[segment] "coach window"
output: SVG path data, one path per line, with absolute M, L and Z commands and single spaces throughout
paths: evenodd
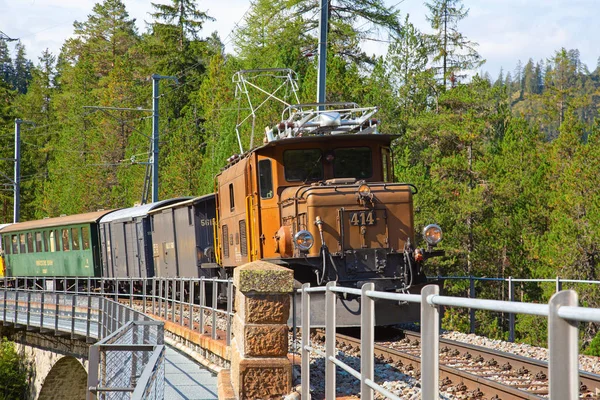
M 42 237 L 42 233 L 40 232 L 35 232 L 36 242 L 36 252 L 43 252 Z
M 285 173 L 285 179 L 290 182 L 297 181 L 303 181 L 303 182 L 320 180 L 323 179 L 323 172 L 322 155 L 320 149 L 300 149 L 296 150 L 285 150 L 283 157 Z
M 69 233 L 68 229 L 62 229 L 62 250 L 65 251 L 70 251 L 69 246 Z
M 34 253 L 33 234 L 34 233 L 29 232 L 27 234 L 26 232 L 27 248 L 27 253 Z
M 48 233 L 47 231 L 43 231 L 42 234 L 44 245 L 44 249 L 46 252 L 50 251 L 48 237 Z
M 7 254 L 11 254 L 11 245 L 10 238 L 9 236 L 5 236 L 3 237 L 4 243 L 4 250 L 6 253 Z
M 80 228 L 71 228 L 72 248 L 72 250 L 79 250 L 80 248 L 79 229 Z
M 258 164 L 259 176 L 259 180 L 260 194 L 261 198 L 265 199 L 269 199 L 273 197 L 273 188 L 272 173 L 271 160 L 261 160 Z
M 15 254 L 19 254 L 18 237 L 18 235 L 12 235 L 12 253 Z
M 49 233 L 50 247 L 50 252 L 54 252 L 59 251 L 60 247 L 59 246 L 58 235 L 57 231 L 53 230 L 52 229 Z
M 20 234 L 19 237 L 20 248 L 19 251 L 20 254 L 25 254 L 26 252 L 26 241 L 25 234 Z
M 234 191 L 233 184 L 229 184 L 229 194 L 230 206 L 230 210 L 232 210 L 233 211 L 235 207 L 234 195 Z
M 83 250 L 89 250 L 90 246 L 90 239 L 89 228 L 88 226 L 84 226 L 81 231 L 82 233 L 82 246 Z

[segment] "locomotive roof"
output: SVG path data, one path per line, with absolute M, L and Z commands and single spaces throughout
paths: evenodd
M 192 198 L 190 197 L 178 197 L 180 198 L 169 199 L 156 202 L 128 208 L 121 209 L 114 212 L 101 218 L 99 222 L 101 223 L 114 222 L 120 220 L 126 220 L 147 215 L 149 211 L 170 204 L 178 202 Z
M 93 212 L 52 218 L 16 223 L 2 228 L 2 233 L 6 233 L 36 229 L 53 227 L 77 224 L 94 223 L 104 216 L 113 212 L 113 209 Z
M 215 193 L 210 193 L 212 194 L 208 194 L 179 202 L 170 204 L 159 208 L 156 208 L 148 212 L 148 214 L 154 214 L 162 212 L 164 210 L 174 208 L 183 207 L 191 204 L 195 204 L 215 197 Z
M 323 135 L 315 135 L 281 139 L 272 141 L 254 149 L 253 151 L 257 151 L 266 148 L 291 144 L 330 141 L 335 142 L 354 141 L 364 139 L 374 141 L 390 142 L 395 139 L 401 136 L 397 134 L 361 134 L 357 133 L 355 134 Z

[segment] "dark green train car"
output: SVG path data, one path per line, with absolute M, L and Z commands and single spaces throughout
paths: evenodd
M 6 276 L 48 276 L 83 277 L 87 276 L 96 277 L 101 276 L 101 264 L 99 247 L 98 220 L 112 211 L 99 211 L 89 213 L 18 223 L 3 228 L 0 232 L 6 267 Z

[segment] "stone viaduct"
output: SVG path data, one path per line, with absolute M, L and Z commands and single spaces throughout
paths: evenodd
M 73 339 L 66 337 L 55 336 L 53 331 L 47 334 L 37 332 L 15 329 L 10 326 L 0 326 L 0 333 L 2 337 L 6 337 L 16 343 L 16 351 L 27 360 L 31 367 L 31 374 L 29 381 L 29 399 L 50 400 L 50 399 L 79 400 L 86 398 L 87 375 L 88 364 L 87 362 L 89 346 L 84 340 Z

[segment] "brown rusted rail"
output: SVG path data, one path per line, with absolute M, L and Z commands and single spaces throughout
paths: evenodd
M 453 394 L 462 394 L 469 398 L 483 398 L 493 400 L 538 399 L 548 396 L 547 363 L 542 361 L 445 339 L 440 339 L 440 390 L 445 392 L 449 387 L 454 387 Z M 375 352 L 376 358 L 400 370 L 420 370 L 420 333 L 404 332 L 405 338 L 400 342 L 405 344 L 399 349 L 375 343 Z M 580 398 L 599 399 L 600 387 L 600 375 L 580 371 L 581 391 Z M 360 348 L 360 339 L 340 334 L 336 334 L 337 347 L 350 346 L 357 352 Z M 323 331 L 317 330 L 316 335 L 317 339 L 324 340 Z M 497 380 L 511 381 L 510 385 Z M 499 380 L 490 379 L 495 376 Z M 474 363 L 468 367 L 468 363 Z

